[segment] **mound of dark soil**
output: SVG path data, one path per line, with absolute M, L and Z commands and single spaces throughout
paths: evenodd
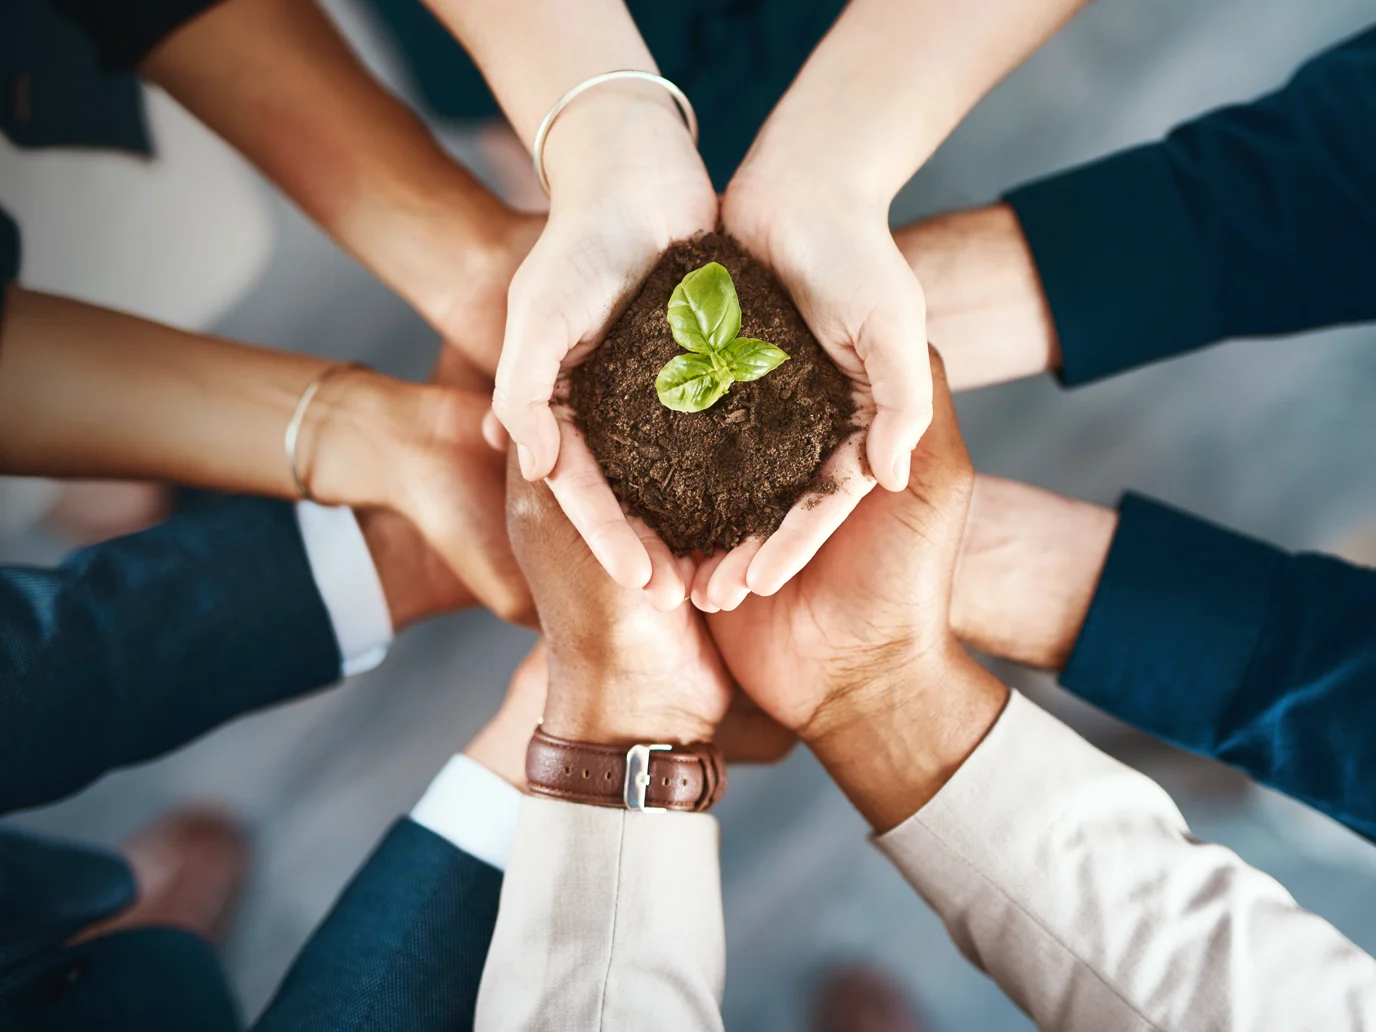
M 597 350 L 572 375 L 570 400 L 580 425 L 621 503 L 655 529 L 676 554 L 732 548 L 747 536 L 766 537 L 779 527 L 787 511 L 808 492 L 829 493 L 837 485 L 819 481 L 819 468 L 852 429 L 854 406 L 848 381 L 817 342 L 773 273 L 724 235 L 712 234 L 671 246 Z M 732 276 L 742 308 L 741 336 L 767 340 L 787 352 L 791 359 L 755 382 L 737 383 L 714 406 L 696 414 L 671 411 L 659 401 L 654 384 L 660 368 L 683 351 L 673 337 L 665 313 L 670 296 L 684 275 L 712 261 L 720 262 Z

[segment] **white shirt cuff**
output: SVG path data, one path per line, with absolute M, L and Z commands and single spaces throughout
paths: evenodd
M 343 677 L 353 676 L 375 668 L 385 657 L 394 635 L 390 614 L 381 582 L 370 552 L 352 510 L 346 507 L 325 507 L 303 500 L 297 504 L 296 511 L 308 561 L 332 625 L 341 655 Z
M 452 757 L 431 784 L 410 815 L 413 820 L 444 838 L 463 851 L 501 871 L 505 871 L 520 812 L 523 794 L 508 782 L 468 756 L 461 754 Z

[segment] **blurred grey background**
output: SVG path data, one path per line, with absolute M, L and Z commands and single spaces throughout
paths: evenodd
M 263 1006 L 288 962 L 386 826 L 411 805 L 440 766 L 493 711 L 530 636 L 473 612 L 427 625 L 398 642 L 382 668 L 311 699 L 241 721 L 157 763 L 108 777 L 72 801 L 14 819 L 26 827 L 112 844 L 175 802 L 206 797 L 228 801 L 254 828 L 257 867 L 225 958 L 250 1016 Z M 1045 378 L 964 396 L 960 412 L 978 468 L 1108 504 L 1129 486 L 1294 548 L 1331 548 L 1360 540 L 1376 515 L 1376 327 L 1233 344 L 1066 395 Z M 437 344 L 430 330 L 165 98 L 153 98 L 153 122 L 162 157 L 151 166 L 125 167 L 126 158 L 50 155 L 35 159 L 0 149 L 0 199 L 25 221 L 29 284 L 72 291 L 76 274 L 89 298 L 262 343 L 369 362 L 405 376 L 425 373 Z M 1213 105 L 1252 97 L 1281 83 L 1305 56 L 1368 24 L 1376 14 L 1370 0 L 1100 0 L 988 97 L 898 199 L 895 221 L 989 200 L 1020 180 L 1148 138 Z M 841 959 L 872 959 L 907 982 L 936 1030 L 1010 1031 L 1032 1027 L 950 944 L 938 922 L 865 840 L 865 827 L 809 756 L 798 752 L 779 770 L 738 770 L 721 811 L 728 950 L 727 1028 L 771 1032 L 800 1029 L 818 969 Z M 1154 775 L 1172 791 L 1201 836 L 1231 845 L 1368 950 L 1376 950 L 1376 850 L 1346 831 L 1209 763 L 1172 753 L 1066 699 L 1045 677 L 1005 668 L 1004 676 L 1065 716 L 1095 741 Z M 62 246 L 73 182 L 86 183 L 92 160 L 102 163 L 91 203 L 119 189 L 121 217 L 135 218 L 137 205 L 174 213 L 147 223 L 143 275 L 126 252 L 118 262 L 89 239 L 80 259 Z M 328 5 L 376 68 L 405 92 L 408 87 L 384 41 L 359 11 L 340 0 Z M 48 561 L 60 554 L 59 543 L 31 530 L 4 541 L 4 558 Z M 469 128 L 444 125 L 443 134 L 461 156 L 475 161 Z

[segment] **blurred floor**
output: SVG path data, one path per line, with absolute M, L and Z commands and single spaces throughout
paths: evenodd
M 979 468 L 1109 503 L 1128 485 L 1295 548 L 1363 541 L 1362 529 L 1376 522 L 1376 328 L 1227 346 L 1067 395 L 1045 379 L 984 391 L 961 399 L 962 420 Z M 380 670 L 316 698 L 238 723 L 155 765 L 113 776 L 66 804 L 20 818 L 25 825 L 104 842 L 115 841 L 178 799 L 209 796 L 229 800 L 255 827 L 258 867 L 226 959 L 251 1015 L 262 1006 L 288 961 L 375 840 L 494 708 L 529 636 L 476 614 L 437 622 L 405 638 Z M 1209 105 L 1246 98 L 1281 82 L 1304 56 L 1355 30 L 1374 17 L 1368 0 L 1101 0 L 986 100 L 901 196 L 896 219 L 990 199 L 1014 182 L 1154 135 Z M 799 1009 L 819 965 L 837 958 L 872 957 L 908 981 L 938 1029 L 1001 1032 L 1031 1025 L 956 953 L 933 916 L 865 842 L 864 827 L 808 755 L 786 760 L 790 771 L 739 771 L 722 809 L 729 972 L 726 1007 L 728 1029 L 779 1032 L 802 1028 Z M 1004 675 L 1064 711 L 1085 733 L 1147 770 L 1174 792 L 1201 836 L 1229 843 L 1366 948 L 1376 950 L 1376 851 L 1341 829 L 1209 765 L 1154 746 L 1062 696 L 1045 678 L 1011 670 Z M 415 316 L 275 198 L 276 251 L 251 295 L 216 326 L 222 332 L 420 375 L 433 355 L 434 337 Z M 34 558 L 52 556 L 53 544 L 33 537 L 19 547 Z

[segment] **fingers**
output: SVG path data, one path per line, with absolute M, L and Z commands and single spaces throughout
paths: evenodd
M 875 486 L 875 480 L 865 474 L 860 458 L 860 438 L 858 434 L 845 441 L 823 468 L 822 476 L 837 485 L 836 490 L 829 494 L 804 498 L 789 511 L 781 525 L 759 549 L 745 574 L 749 590 L 760 595 L 773 595 L 806 565 L 828 539 Z
M 932 420 L 932 385 L 925 326 L 925 304 L 915 278 L 904 268 L 906 280 L 902 292 L 890 298 L 867 320 L 855 345 L 870 382 L 876 413 L 868 435 L 867 454 L 877 482 L 890 491 L 902 490 L 907 485 L 910 455 Z
M 510 438 L 505 428 L 492 410 L 488 409 L 483 417 L 481 425 L 481 434 L 486 443 L 495 450 L 504 454 L 507 452 Z
M 924 449 L 934 454 L 965 457 L 966 448 L 960 429 L 953 396 L 943 359 L 935 347 L 928 345 L 932 383 L 933 415 L 930 429 L 923 439 Z
M 550 405 L 562 362 L 569 349 L 568 328 L 562 318 L 546 315 L 514 302 L 508 320 L 506 336 L 497 371 L 493 400 L 493 412 L 516 443 L 521 472 L 527 480 L 538 480 L 550 476 L 558 459 L 561 442 L 558 424 Z
M 710 582 L 717 569 L 726 558 L 727 552 L 717 552 L 700 563 L 697 569 L 691 587 L 691 598 L 695 607 L 701 611 L 708 613 L 718 612 L 719 608 L 708 600 L 707 590 Z
M 546 482 L 569 520 L 583 538 L 594 556 L 615 582 L 628 589 L 640 589 L 648 586 L 656 568 L 640 536 L 628 521 L 605 478 L 600 466 L 579 431 L 569 423 L 562 423 L 556 429 L 561 431 L 562 442 L 558 450 L 558 459 Z M 666 554 L 672 567 L 672 558 L 666 547 L 660 559 L 662 565 Z M 683 586 L 675 570 L 671 577 L 678 580 L 681 601 Z
M 651 575 L 643 590 L 651 606 L 661 612 L 671 611 L 684 601 L 686 591 L 684 575 L 680 565 L 662 539 L 641 520 L 635 519 L 629 522 L 649 557 L 652 571 Z
M 751 565 L 765 543 L 757 537 L 751 537 L 742 542 L 723 557 L 713 573 L 703 593 L 709 611 L 734 611 L 750 593 L 747 575 Z

